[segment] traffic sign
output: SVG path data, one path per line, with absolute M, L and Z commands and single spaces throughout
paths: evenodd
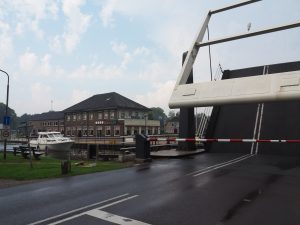
M 10 131 L 7 129 L 6 129 L 2 131 L 2 137 L 4 138 L 8 138 L 10 135 Z
M 3 125 L 7 125 L 6 126 L 10 125 L 11 117 L 9 116 L 4 116 L 3 119 Z

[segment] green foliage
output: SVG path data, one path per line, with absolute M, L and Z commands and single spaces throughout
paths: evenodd
M 38 179 L 55 178 L 65 176 L 70 176 L 98 172 L 120 169 L 126 167 L 125 165 L 121 163 L 108 161 L 104 162 L 98 161 L 96 166 L 91 167 L 74 166 L 79 161 L 71 161 L 71 172 L 66 175 L 61 175 L 61 161 L 59 160 L 48 157 L 42 157 L 41 160 L 33 160 L 33 168 L 30 168 L 30 161 L 19 156 L 14 156 L 13 154 L 9 153 L 6 160 L 3 159 L 1 154 L 0 163 L 0 179 L 28 180 Z M 86 163 L 94 163 L 94 161 Z
M 177 114 L 174 110 L 170 110 L 168 115 L 168 119 L 166 120 L 171 121 L 179 121 L 180 112 L 178 110 Z
M 8 107 L 8 116 L 12 117 L 11 118 L 11 126 L 10 126 L 12 130 L 15 130 L 17 128 L 18 120 L 17 116 L 14 110 Z M 6 105 L 4 103 L 0 103 L 0 123 L 4 122 L 3 121 L 4 115 L 5 117 Z
M 162 134 L 164 131 L 164 125 L 167 118 L 166 114 L 165 114 L 163 109 L 159 107 L 153 107 L 149 109 L 153 110 L 148 114 L 148 119 L 153 120 L 159 120 L 160 122 L 160 128 Z
M 159 107 L 153 107 L 149 109 L 153 110 L 149 113 L 148 118 L 154 120 L 165 120 L 167 118 L 166 114 L 165 114 L 163 109 Z

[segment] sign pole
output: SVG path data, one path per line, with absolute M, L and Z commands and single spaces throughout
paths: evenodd
M 8 73 L 3 70 L 0 69 L 0 72 L 2 72 L 6 74 L 7 76 L 8 81 L 7 84 L 7 88 L 6 103 L 5 116 L 7 119 L 8 113 L 8 106 L 9 90 L 9 77 Z M 7 143 L 7 138 L 5 138 L 4 141 L 4 150 L 3 155 L 5 160 L 6 159 L 6 155 Z

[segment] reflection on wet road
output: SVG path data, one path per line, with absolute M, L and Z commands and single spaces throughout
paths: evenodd
M 12 188 L 0 190 L 0 212 L 1 224 L 25 224 L 40 222 L 36 224 L 95 224 L 201 224 L 209 225 L 232 224 L 300 224 L 300 159 L 294 157 L 272 156 L 252 156 L 252 155 L 208 153 L 182 159 L 155 160 L 151 163 L 143 164 L 130 168 L 117 171 L 100 173 L 54 180 Z M 95 203 L 108 201 L 103 206 Z M 114 200 L 117 196 L 124 196 Z M 31 205 L 35 206 L 33 211 Z

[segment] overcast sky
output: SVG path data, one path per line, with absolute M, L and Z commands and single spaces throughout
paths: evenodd
M 49 111 L 53 99 L 53 110 L 62 110 L 93 95 L 115 91 L 148 107 L 161 107 L 168 113 L 168 100 L 181 67 L 181 56 L 184 51 L 188 50 L 208 10 L 237 2 L 233 0 L 71 0 L 0 0 L 0 68 L 10 73 L 10 93 L 9 106 L 14 109 L 19 116 L 25 113 L 40 113 Z M 219 63 L 226 69 L 235 69 L 260 65 L 300 60 L 300 28 L 213 46 L 211 47 L 214 74 Z M 293 22 L 300 20 L 300 0 L 264 0 L 260 2 L 213 16 L 210 25 L 210 39 L 247 31 L 247 23 L 252 22 L 251 30 Z M 200 49 L 198 60 L 194 68 L 196 81 L 209 80 L 208 48 Z M 6 91 L 6 79 L 4 73 L 0 77 L 0 101 L 5 103 Z

